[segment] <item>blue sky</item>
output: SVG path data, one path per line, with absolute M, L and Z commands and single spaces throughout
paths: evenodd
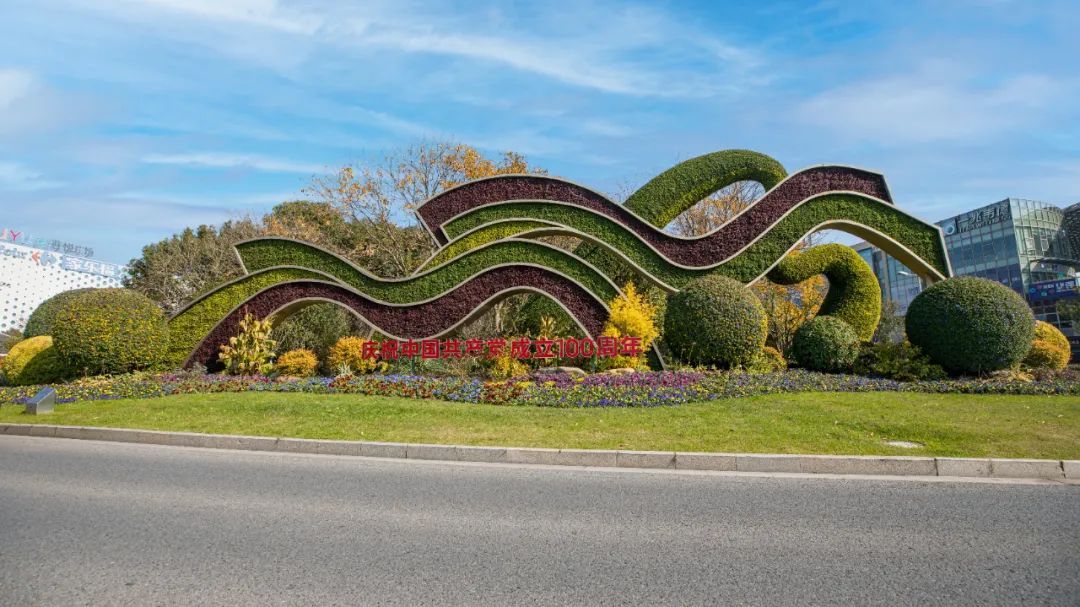
M 899 205 L 931 221 L 1011 195 L 1065 204 L 1080 200 L 1080 41 L 1080 6 L 1075 2 L 942 1 L 928 2 L 700 2 L 372 2 L 260 0 L 96 0 L 89 2 L 2 0 L 0 29 L 0 226 L 92 246 L 105 261 L 127 262 L 144 245 L 193 224 L 215 223 L 296 197 L 312 175 L 426 138 L 449 138 L 490 151 L 515 150 L 554 173 L 608 192 L 635 187 L 679 160 L 725 148 L 750 148 L 771 154 L 791 170 L 822 163 L 851 164 L 884 171 Z

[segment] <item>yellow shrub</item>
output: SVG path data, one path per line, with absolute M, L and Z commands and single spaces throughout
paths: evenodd
M 1043 321 L 1036 321 L 1035 336 L 1031 348 L 1023 361 L 1024 365 L 1031 368 L 1062 369 L 1066 367 L 1071 357 L 1071 349 L 1068 340 L 1062 332 L 1052 325 Z
M 315 375 L 318 365 L 318 359 L 316 355 L 313 351 L 306 349 L 297 349 L 286 352 L 278 357 L 275 367 L 276 371 L 280 375 L 292 377 L 310 377 Z
M 749 371 L 763 373 L 778 372 L 787 369 L 788 364 L 782 353 L 778 350 L 770 346 L 765 346 L 753 362 L 748 368 Z
M 619 338 L 626 336 L 640 337 L 641 341 L 641 348 L 644 353 L 659 335 L 655 321 L 656 309 L 636 291 L 633 283 L 627 283 L 623 290 L 623 294 L 615 298 L 610 304 L 609 318 L 601 335 Z M 606 368 L 627 367 L 645 367 L 645 355 L 636 357 L 620 356 L 611 358 L 600 359 L 601 366 Z
M 511 357 L 508 348 L 499 356 L 493 359 L 487 371 L 489 378 L 495 380 L 502 380 L 528 375 L 528 368 L 516 358 Z
M 369 373 L 376 369 L 377 360 L 363 357 L 364 346 L 369 340 L 353 336 L 347 336 L 339 339 L 331 348 L 328 354 L 327 361 L 332 370 L 337 371 L 340 366 L 347 366 L 354 373 Z

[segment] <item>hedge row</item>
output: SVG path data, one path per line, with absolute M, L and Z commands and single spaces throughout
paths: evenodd
M 288 265 L 297 266 L 326 273 L 368 297 L 393 304 L 409 304 L 434 298 L 459 285 L 471 277 L 495 266 L 518 265 L 540 266 L 566 275 L 603 301 L 610 301 L 618 292 L 605 277 L 563 250 L 541 242 L 499 241 L 475 250 L 453 261 L 418 275 L 398 280 L 383 280 L 366 273 L 331 254 L 306 243 L 286 239 L 266 238 L 242 243 L 236 247 L 248 270 L 253 271 Z
M 236 247 L 251 274 L 205 295 L 170 321 L 173 336 L 169 344 L 168 360 L 177 365 L 183 364 L 188 357 L 229 313 L 258 293 L 272 286 L 304 279 L 328 280 L 316 271 L 324 272 L 368 297 L 396 304 L 411 304 L 435 299 L 458 286 L 474 292 L 475 280 L 496 266 L 501 266 L 502 287 L 525 284 L 538 267 L 556 271 L 569 277 L 570 281 L 562 281 L 548 274 L 540 288 L 554 280 L 560 284 L 550 284 L 551 294 L 573 310 L 591 311 L 590 305 L 574 303 L 583 295 L 563 293 L 570 287 L 560 282 L 574 283 L 598 302 L 610 301 L 618 294 L 617 289 L 600 274 L 566 252 L 542 243 L 515 241 L 500 241 L 472 252 L 454 262 L 414 277 L 397 281 L 383 281 L 364 273 L 337 257 L 310 245 L 292 240 L 271 238 L 249 241 Z M 432 322 L 452 317 L 455 322 L 464 315 L 460 312 L 442 314 L 437 312 L 428 312 L 429 319 L 409 320 L 417 332 Z M 363 315 L 378 326 L 382 313 L 365 302 Z M 481 289 L 486 296 L 499 291 L 492 286 Z M 469 296 L 469 305 L 478 305 L 484 300 Z M 394 334 L 403 335 L 403 330 L 395 325 Z M 279 266 L 301 266 L 309 270 Z M 588 319 L 578 318 L 584 325 Z
M 322 275 L 301 269 L 285 268 L 255 272 L 218 288 L 200 297 L 169 320 L 170 336 L 166 359 L 174 367 L 180 367 L 189 355 L 220 321 L 235 308 L 259 292 L 273 285 L 296 280 L 309 279 L 326 279 Z
M 525 201 L 551 208 L 570 207 L 604 216 L 629 230 L 639 239 L 647 243 L 674 264 L 690 267 L 705 267 L 736 255 L 746 246 L 757 239 L 792 210 L 808 200 L 835 192 L 848 192 L 860 194 L 868 200 L 880 200 L 888 195 L 884 180 L 877 174 L 840 167 L 817 167 L 797 174 L 761 198 L 715 232 L 691 240 L 670 235 L 620 206 L 609 201 L 561 202 L 546 202 Z M 486 208 L 502 204 L 498 202 L 469 210 L 455 217 L 455 222 L 462 217 L 483 212 Z M 444 224 L 443 229 L 452 238 L 462 234 Z M 502 203 L 521 202 L 521 198 L 510 198 Z M 940 232 L 933 226 L 924 226 L 936 234 Z M 517 219 L 533 219 L 528 216 L 522 216 Z M 887 203 L 879 203 L 884 206 L 894 207 Z
M 219 346 L 238 333 L 245 314 L 249 313 L 258 318 L 266 318 L 275 313 L 278 321 L 316 301 L 335 302 L 361 316 L 385 334 L 399 338 L 423 338 L 444 334 L 462 321 L 471 317 L 479 310 L 482 303 L 507 290 L 534 290 L 542 292 L 561 302 L 592 336 L 599 335 L 608 315 L 604 303 L 575 282 L 544 269 L 535 267 L 508 266 L 491 269 L 470 279 L 448 293 L 429 301 L 398 307 L 374 302 L 336 283 L 308 281 L 297 281 L 274 285 L 246 300 L 212 329 L 194 350 L 191 359 L 209 367 L 214 365 Z
M 728 185 L 745 180 L 758 181 L 770 189 L 786 175 L 784 168 L 772 158 L 756 152 L 741 150 L 729 150 L 712 153 L 683 162 L 659 175 L 633 194 L 625 208 L 634 211 L 647 223 L 661 227 L 702 198 Z M 610 209 L 615 206 L 608 198 L 592 190 L 562 179 L 535 175 L 505 175 L 473 181 L 440 193 L 420 206 L 417 212 L 439 243 L 447 243 L 441 227 L 453 218 L 487 204 L 512 200 L 532 200 L 559 201 L 597 210 Z
M 486 244 L 507 238 L 512 238 L 524 232 L 539 228 L 550 227 L 550 224 L 534 221 L 521 221 L 519 222 L 505 222 L 485 227 L 455 240 L 440 249 L 417 270 L 421 272 L 441 265 L 457 257 Z
M 854 329 L 860 340 L 871 340 L 879 321 L 882 307 L 881 292 L 876 276 L 859 254 L 849 247 L 833 243 L 813 247 L 804 252 L 787 256 L 766 276 L 775 283 L 787 285 L 798 283 L 824 273 L 828 281 L 828 292 L 818 312 L 820 316 L 833 316 L 844 321 Z
M 643 242 L 634 233 L 608 218 L 571 206 L 532 202 L 491 205 L 457 218 L 445 227 L 448 233 L 458 235 L 481 225 L 492 223 L 491 229 L 475 236 L 497 238 L 520 229 L 519 234 L 530 231 L 532 220 L 559 224 L 589 235 L 625 255 L 645 272 L 677 289 L 701 276 L 716 272 L 748 284 L 763 274 L 795 244 L 823 222 L 834 220 L 845 220 L 862 224 L 885 234 L 914 252 L 944 274 L 948 274 L 939 231 L 890 205 L 879 203 L 857 195 L 835 194 L 813 199 L 800 205 L 740 254 L 714 268 L 694 270 L 675 266 Z M 593 263 L 609 273 L 613 270 L 594 258 Z M 712 264 L 718 260 L 708 260 L 704 265 Z

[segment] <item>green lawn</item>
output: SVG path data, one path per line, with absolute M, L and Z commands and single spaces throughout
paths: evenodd
M 43 423 L 309 438 L 570 448 L 747 452 L 1022 457 L 1080 459 L 1080 398 L 1073 396 L 984 396 L 872 392 L 864 393 L 808 393 L 764 396 L 654 409 L 559 409 L 468 404 L 362 396 L 264 393 L 184 395 L 153 399 L 90 402 L 60 405 L 52 416 L 26 416 L 20 406 L 0 406 L 0 422 Z M 925 443 L 925 448 L 905 449 L 885 445 L 886 439 Z

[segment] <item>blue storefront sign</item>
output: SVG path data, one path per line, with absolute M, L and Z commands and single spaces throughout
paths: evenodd
M 1031 284 L 1028 290 L 1028 295 L 1029 299 L 1050 300 L 1066 297 L 1075 297 L 1080 295 L 1078 280 L 1077 278 L 1068 278 L 1049 281 L 1036 282 Z

